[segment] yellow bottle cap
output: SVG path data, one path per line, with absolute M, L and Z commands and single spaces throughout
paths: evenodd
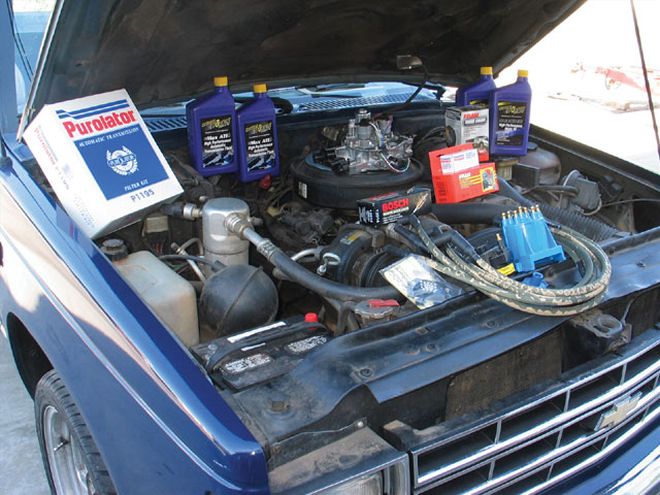
M 528 70 L 521 69 L 519 70 L 518 71 L 518 77 L 528 77 Z
M 215 87 L 224 87 L 228 86 L 228 77 L 226 76 L 217 76 L 213 78 L 213 82 Z
M 493 74 L 493 70 L 491 66 L 482 66 L 480 69 L 480 75 L 491 75 Z
M 253 84 L 253 93 L 266 93 L 267 91 L 267 85 L 263 83 Z

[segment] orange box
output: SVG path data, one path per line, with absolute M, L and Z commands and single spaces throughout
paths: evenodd
M 499 191 L 495 166 L 494 162 L 480 163 L 477 150 L 469 143 L 429 152 L 429 158 L 436 203 L 456 203 L 495 192 Z

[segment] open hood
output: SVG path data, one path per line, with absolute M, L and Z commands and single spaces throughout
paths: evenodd
M 365 1 L 355 0 L 239 0 L 182 2 L 178 0 L 116 0 L 100 2 L 77 2 L 62 0 L 57 4 L 46 35 L 44 47 L 22 125 L 44 104 L 126 87 L 136 105 L 144 107 L 191 97 L 208 90 L 214 75 L 227 74 L 235 91 L 246 88 L 253 81 L 265 81 L 273 86 L 354 81 L 358 82 L 382 80 L 420 81 L 420 71 L 401 71 L 396 69 L 396 55 L 411 54 L 421 58 L 432 80 L 448 84 L 459 84 L 477 77 L 479 65 L 492 65 L 496 74 L 511 63 L 577 8 L 585 0 L 422 0 L 411 2 L 396 0 Z

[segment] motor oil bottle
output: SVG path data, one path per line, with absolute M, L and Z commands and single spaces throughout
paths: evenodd
M 490 154 L 500 156 L 524 156 L 527 152 L 530 116 L 530 109 L 532 93 L 528 80 L 528 71 L 519 69 L 517 79 L 515 83 L 491 91 L 489 102 L 490 138 Z
M 493 72 L 492 67 L 485 66 L 480 68 L 480 79 L 472 84 L 458 89 L 456 93 L 455 100 L 457 106 L 476 105 L 487 105 L 488 103 L 490 94 L 496 87 L 493 77 Z
M 189 150 L 194 167 L 204 176 L 236 172 L 238 167 L 236 153 L 236 112 L 234 98 L 228 88 L 228 78 L 224 76 L 214 77 L 214 91 L 191 102 L 186 107 Z
M 267 93 L 267 86 L 263 84 L 255 84 L 253 87 L 254 99 L 240 107 L 237 113 L 238 131 L 238 141 L 239 173 L 241 182 L 248 182 L 260 179 L 267 175 L 279 175 L 279 160 L 275 106 Z

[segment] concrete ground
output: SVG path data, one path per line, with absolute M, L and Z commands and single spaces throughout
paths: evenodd
M 0 334 L 0 437 L 3 441 L 2 450 L 4 454 L 0 456 L 0 494 L 7 495 L 45 495 L 50 494 L 45 476 L 37 439 L 34 422 L 33 402 L 26 391 L 21 381 L 14 363 L 8 343 L 4 336 Z

